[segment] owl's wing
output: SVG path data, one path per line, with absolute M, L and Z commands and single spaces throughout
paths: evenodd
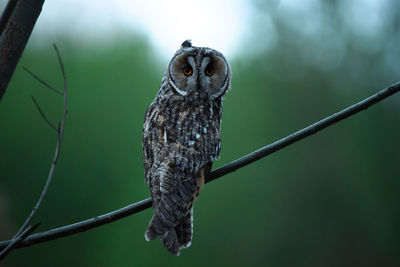
M 146 112 L 145 117 L 143 128 L 142 146 L 143 150 L 143 162 L 145 170 L 145 181 L 148 186 L 150 186 L 151 170 L 155 158 L 153 157 L 160 151 L 164 144 L 165 135 L 164 122 L 164 118 L 160 109 L 157 105 L 151 104 Z

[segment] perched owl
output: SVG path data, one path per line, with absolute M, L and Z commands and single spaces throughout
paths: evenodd
M 192 238 L 193 226 L 193 206 L 214 160 L 219 158 L 221 144 L 220 133 L 220 126 L 222 115 L 222 105 L 223 97 L 230 87 L 231 73 L 225 57 L 218 51 L 205 47 L 194 47 L 188 39 L 175 54 L 169 64 L 156 97 L 147 110 L 145 116 L 142 142 L 146 184 L 150 187 L 154 214 L 145 233 L 145 239 L 149 241 L 159 237 L 168 251 L 175 255 L 179 255 L 181 249 L 190 246 Z

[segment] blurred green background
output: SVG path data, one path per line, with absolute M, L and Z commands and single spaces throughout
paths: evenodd
M 319 133 L 205 186 L 195 207 L 194 236 L 191 248 L 183 250 L 180 257 L 172 257 L 158 241 L 145 242 L 144 233 L 152 214 L 150 209 L 113 223 L 79 234 L 13 251 L 0 265 L 5 266 L 328 266 L 400 266 L 400 260 L 400 173 L 399 169 L 400 95 L 396 95 L 362 112 Z M 69 82 L 69 109 L 63 146 L 55 175 L 46 198 L 34 220 L 42 222 L 39 232 L 93 217 L 149 197 L 149 189 L 145 186 L 141 150 L 141 135 L 144 112 L 156 94 L 169 57 L 159 57 L 144 33 L 137 33 L 123 29 L 106 42 L 77 42 L 69 35 L 61 33 L 40 44 L 28 44 L 0 106 L 0 240 L 9 239 L 23 222 L 37 200 L 46 178 L 56 144 L 56 136 L 39 115 L 28 95 L 34 95 L 49 118 L 55 123 L 62 117 L 62 98 L 45 88 L 21 69 L 24 65 L 55 87 L 62 88 L 62 78 L 51 42 L 56 42 L 62 54 Z M 222 126 L 222 150 L 220 160 L 214 163 L 215 168 L 287 135 L 360 100 L 400 80 L 400 6 L 396 0 L 384 1 L 385 12 L 376 14 L 377 10 L 361 13 L 361 20 L 351 12 L 353 6 L 361 1 L 325 1 L 306 11 L 300 8 L 283 12 L 278 1 L 255 1 L 247 3 L 254 7 L 252 37 L 242 41 L 241 50 L 228 57 L 233 73 L 232 88 L 225 98 Z M 381 26 L 376 28 L 351 28 L 356 24 L 377 19 Z

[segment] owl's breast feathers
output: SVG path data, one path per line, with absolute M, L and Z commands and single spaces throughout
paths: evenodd
M 190 176 L 196 172 L 207 163 L 211 162 L 219 157 L 221 144 L 220 135 L 220 120 L 222 111 L 220 106 L 213 103 L 209 103 L 196 105 L 178 105 L 171 107 L 167 104 L 159 103 L 156 99 L 148 109 L 146 113 L 143 131 L 143 159 L 146 175 L 146 183 L 149 184 L 149 171 L 152 165 L 158 161 L 164 161 L 168 158 L 170 164 L 177 165 Z

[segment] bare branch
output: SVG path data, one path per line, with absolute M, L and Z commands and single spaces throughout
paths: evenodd
M 355 114 L 396 93 L 400 91 L 400 82 L 386 88 L 371 96 L 338 112 L 331 115 L 305 128 L 294 133 L 271 144 L 263 147 L 247 155 L 221 167 L 210 173 L 206 182 L 208 182 L 241 168 L 266 156 L 284 148 L 311 135 Z
M 32 76 L 37 80 L 48 88 L 61 95 L 63 95 L 63 91 L 57 89 L 46 82 L 40 78 L 32 72 L 27 68 L 25 66 L 21 67 L 28 73 Z
M 0 20 L 0 102 L 7 88 L 13 74 L 24 49 L 43 6 L 44 0 L 32 0 L 28 1 L 20 0 L 10 0 Z
M 6 256 L 21 242 L 40 225 L 40 223 L 38 223 L 33 226 L 29 226 L 16 238 L 11 241 L 7 247 L 0 252 L 0 261 Z
M 25 247 L 33 245 L 39 243 L 49 241 L 77 233 L 86 231 L 99 226 L 110 223 L 128 216 L 139 212 L 151 207 L 151 197 L 143 200 L 129 205 L 109 213 L 105 214 L 83 221 L 68 225 L 58 228 L 35 234 L 28 237 L 20 244 L 16 247 Z M 10 241 L 2 241 L 0 244 L 0 249 L 8 245 Z
M 61 92 L 64 97 L 63 117 L 57 129 L 47 118 L 33 97 L 32 98 L 35 104 L 42 116 L 51 127 L 57 131 L 57 143 L 51 166 L 49 172 L 46 182 L 43 188 L 40 196 L 36 204 L 33 208 L 30 214 L 23 224 L 19 229 L 15 235 L 14 234 L 13 240 L 18 240 L 21 236 L 25 230 L 27 226 L 31 221 L 33 217 L 36 213 L 44 199 L 47 193 L 50 184 L 52 180 L 59 155 L 64 134 L 64 131 L 67 113 L 67 85 L 65 72 L 61 58 L 58 50 L 56 46 L 54 45 L 61 68 L 62 73 L 64 82 L 64 90 L 65 91 Z M 41 81 L 41 79 L 34 76 L 37 80 Z M 14 247 L 19 245 L 18 244 L 14 244 Z
M 275 142 L 221 167 L 211 172 L 207 178 L 206 182 L 212 181 L 247 165 L 284 148 L 331 125 L 336 123 L 353 115 L 400 91 L 400 82 L 399 82 L 361 101 L 307 127 Z M 39 243 L 53 240 L 91 229 L 120 219 L 139 212 L 151 207 L 151 197 L 106 214 L 102 215 L 83 221 L 61 227 L 43 232 L 31 235 L 18 245 L 18 247 L 24 247 L 33 245 Z M 0 242 L 0 248 L 6 247 L 11 241 L 10 240 Z

